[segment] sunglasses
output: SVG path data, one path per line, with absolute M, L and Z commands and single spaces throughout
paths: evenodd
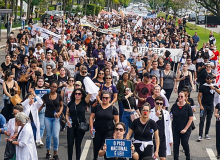
M 207 80 L 213 80 L 211 78 L 207 78 Z
M 106 99 L 106 100 L 110 97 L 102 97 L 102 99 Z
M 149 110 L 143 110 L 142 108 L 142 112 L 143 111 L 149 112 Z
M 104 75 L 104 73 L 100 73 L 98 74 Z
M 74 80 L 69 80 L 69 82 L 74 82 Z
M 156 105 L 158 105 L 162 106 L 164 104 L 162 103 L 156 102 Z
M 115 128 L 115 131 L 118 131 L 123 132 L 125 130 L 122 128 Z
M 82 95 L 82 93 L 75 93 L 75 95 L 79 95 L 78 96 Z
M 53 69 L 51 68 L 46 68 L 49 69 Z
M 14 58 L 16 55 L 13 55 Z
M 60 63 L 64 63 L 62 62 L 57 62 Z
M 105 78 L 108 79 L 113 79 L 111 78 Z
M 81 73 L 86 74 L 88 72 L 83 72 Z
M 183 96 L 178 96 L 178 98 L 183 98 Z
M 136 57 L 140 57 L 142 56 L 138 56 Z
M 80 59 L 78 60 L 82 60 L 84 59 Z

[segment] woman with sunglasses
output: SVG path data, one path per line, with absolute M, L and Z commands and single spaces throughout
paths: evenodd
M 20 68 L 21 66 L 21 62 L 17 57 L 17 53 L 13 52 L 13 56 L 11 60 L 12 64 L 12 71 L 14 72 L 15 76 L 15 80 L 18 81 L 19 79 L 18 80 Z
M 81 145 L 85 132 L 79 128 L 79 123 L 84 122 L 86 122 L 85 112 L 89 102 L 91 95 L 91 94 L 86 95 L 85 91 L 84 90 L 80 88 L 81 89 L 75 89 L 72 93 L 70 102 L 67 105 L 66 118 L 68 127 L 67 129 L 67 133 L 68 153 L 68 160 L 72 160 L 73 152 L 73 147 L 75 142 L 75 146 L 76 152 L 75 150 L 76 156 L 76 160 L 80 160 L 81 154 Z M 70 122 L 70 117 L 72 120 L 72 125 Z
M 126 139 L 130 139 L 133 133 L 134 133 L 134 137 L 135 141 L 133 143 L 135 147 L 135 149 L 139 155 L 139 159 L 141 160 L 145 157 L 150 156 L 151 158 L 153 154 L 154 159 L 157 159 L 159 150 L 159 136 L 158 129 L 157 125 L 155 121 L 149 118 L 149 116 L 151 112 L 151 107 L 149 103 L 145 103 L 141 108 L 141 117 L 133 121 L 129 130 L 127 134 Z M 154 136 L 156 147 L 156 148 L 154 151 L 153 142 L 153 138 Z M 149 145 L 144 145 L 144 143 L 146 143 Z
M 121 140 L 119 139 L 123 140 L 124 138 L 124 136 L 126 132 L 126 127 L 124 123 L 120 122 L 115 125 L 115 130 L 113 136 L 106 138 L 109 139 L 117 139 Z M 114 160 L 116 159 L 121 160 L 125 160 L 125 158 L 111 158 L 106 158 L 106 151 L 108 146 L 104 143 L 99 151 L 99 157 L 103 157 L 103 155 L 105 160 L 110 159 Z M 139 158 L 137 151 L 136 153 L 135 150 L 134 146 L 132 143 L 130 148 L 132 153 L 132 159 L 134 160 L 138 160 Z
M 138 59 L 134 61 L 133 65 L 136 65 L 137 67 L 139 76 L 142 81 L 143 75 L 142 73 L 145 68 L 145 63 L 142 59 L 142 58 L 141 54 L 138 54 L 137 58 Z
M 118 93 L 117 95 L 117 89 L 112 83 L 112 77 L 111 75 L 107 75 L 105 78 L 105 84 L 100 86 L 100 90 L 98 94 L 97 99 L 100 105 L 102 102 L 102 100 L 100 94 L 101 96 L 101 92 L 106 90 L 112 93 L 111 98 L 111 105 L 113 105 L 117 100 Z
M 43 72 L 42 68 L 36 66 L 38 66 L 38 63 L 36 59 L 35 59 L 31 61 L 30 64 L 30 68 L 27 69 L 26 75 L 26 79 L 28 79 L 28 82 L 27 87 L 29 91 L 29 89 L 30 84 L 33 80 L 32 75 L 36 72 L 34 71 L 39 71 L 40 72 L 40 76 L 43 76 Z
M 99 87 L 105 83 L 104 78 L 104 71 L 103 70 L 99 70 L 98 75 L 99 76 L 92 81 Z
M 88 74 L 87 67 L 83 65 L 82 64 L 80 72 L 76 75 L 75 80 L 75 81 L 79 81 L 83 83 L 82 84 L 83 88 L 85 88 L 85 86 L 83 82 L 84 78 L 88 76 Z
M 63 99 L 63 114 L 66 115 L 66 111 L 67 105 L 70 101 L 72 99 L 70 98 L 72 93 L 74 89 L 74 79 L 73 77 L 69 77 L 67 82 L 67 86 L 62 88 L 61 92 L 61 96 Z M 62 127 L 61 125 L 61 130 L 62 132 L 65 126 L 64 124 Z
M 92 80 L 96 78 L 98 73 L 98 69 L 97 65 L 94 64 L 95 59 L 92 57 L 91 56 L 88 60 L 89 65 L 87 66 L 89 75 Z
M 178 95 L 178 100 L 180 101 L 174 104 L 173 105 L 170 112 L 171 116 L 173 119 L 172 123 L 173 139 L 174 143 L 173 148 L 173 152 L 174 160 L 178 160 L 179 158 L 179 148 L 180 142 L 181 140 L 181 144 L 185 152 L 186 160 L 190 160 L 191 159 L 190 156 L 189 142 L 189 138 L 191 134 L 192 129 L 191 124 L 193 120 L 193 112 L 191 106 L 187 103 L 186 102 L 186 97 L 184 93 L 184 92 L 181 91 Z
M 43 102 L 40 97 L 35 94 L 34 90 L 31 90 L 31 93 L 28 93 L 23 102 L 21 103 L 24 108 L 24 111 L 23 111 L 29 118 L 32 127 L 35 143 L 36 141 L 37 146 L 42 146 L 44 145 L 40 137 L 40 123 L 39 119 L 38 110 L 41 106 L 43 103 Z M 36 102 L 35 100 L 36 98 Z
M 45 85 L 48 89 L 49 87 L 49 82 L 52 80 L 57 78 L 55 74 L 52 72 L 53 66 L 51 64 L 47 64 L 46 69 L 47 69 L 47 73 L 43 74 L 44 80 L 45 78 Z
M 21 64 L 19 75 L 19 79 L 21 75 L 26 75 L 27 71 L 29 67 L 28 58 L 27 54 L 26 56 L 24 56 L 23 64 Z M 29 82 L 25 81 L 21 81 L 23 82 L 19 81 L 19 85 L 22 91 L 22 96 L 24 100 L 25 96 L 25 91 L 27 91 L 28 93 L 27 87 L 27 83 Z
M 57 154 L 59 143 L 60 122 L 60 116 L 63 110 L 63 101 L 61 95 L 57 93 L 57 90 L 59 83 L 57 80 L 52 80 L 50 83 L 50 93 L 44 94 L 44 96 L 42 98 L 43 102 L 44 102 L 42 106 L 39 108 L 39 112 L 45 106 L 46 106 L 45 115 L 45 119 L 46 137 L 46 147 L 47 151 L 46 155 L 46 159 L 49 160 L 51 156 L 50 152 L 51 146 L 51 139 L 53 135 L 53 143 L 54 157 L 53 155 L 54 160 L 59 160 L 59 158 Z
M 110 103 L 111 99 L 111 92 L 104 90 L 103 90 L 101 95 L 102 103 L 99 104 L 94 107 L 90 116 L 90 121 L 89 119 L 90 125 L 90 130 L 91 136 L 95 130 L 95 136 L 93 140 L 93 144 L 94 150 L 93 148 L 94 158 L 92 159 L 96 160 L 98 157 L 99 150 L 100 150 L 102 145 L 107 137 L 111 137 L 113 135 L 115 126 L 113 122 L 114 121 L 116 125 L 119 121 L 119 117 L 117 108 Z
M 192 78 L 192 75 L 190 71 L 188 71 L 188 65 L 186 64 L 183 65 L 183 70 L 178 72 L 177 77 L 177 82 L 179 82 L 178 91 L 179 94 L 180 92 L 183 88 L 184 87 L 186 86 L 189 87 L 191 93 L 192 90 L 194 90 Z

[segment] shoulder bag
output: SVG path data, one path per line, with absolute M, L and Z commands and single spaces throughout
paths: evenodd
M 130 116 L 132 123 L 135 119 L 139 118 L 139 116 L 137 112 L 135 111 L 133 111 Z M 126 99 L 128 103 L 130 110 L 131 111 L 130 103 L 128 99 Z
M 84 122 L 79 122 L 77 111 L 76 105 L 74 102 L 74 105 L 76 113 L 77 119 L 79 126 L 78 128 L 85 132 L 89 131 L 89 125 L 86 121 Z
M 66 124 L 66 119 L 63 112 L 60 114 L 60 125 L 63 126 Z M 57 113 L 57 111 L 53 103 L 53 101 L 50 97 L 49 95 L 49 99 L 50 99 L 55 110 Z M 60 110 L 60 106 L 58 110 L 59 111 Z M 57 95 L 58 97 L 58 94 Z

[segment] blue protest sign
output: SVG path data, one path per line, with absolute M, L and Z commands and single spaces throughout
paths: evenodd
M 42 98 L 44 94 L 46 94 L 50 92 L 50 89 L 36 89 L 35 92 L 36 95 Z
M 107 150 L 106 151 L 106 157 L 108 158 L 115 157 L 120 158 L 118 157 L 123 158 L 130 158 L 132 157 L 131 148 L 130 150 L 131 145 L 131 141 L 130 140 L 126 140 L 112 139 L 106 139 Z

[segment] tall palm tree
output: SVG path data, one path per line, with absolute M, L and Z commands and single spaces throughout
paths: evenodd
M 15 22 L 17 22 L 17 18 L 18 8 L 18 0 L 16 0 L 16 4 L 15 13 Z M 20 17 L 21 19 L 21 14 Z
M 23 13 L 23 0 L 20 0 L 20 20 L 21 22 L 21 18 L 23 14 L 22 11 Z

